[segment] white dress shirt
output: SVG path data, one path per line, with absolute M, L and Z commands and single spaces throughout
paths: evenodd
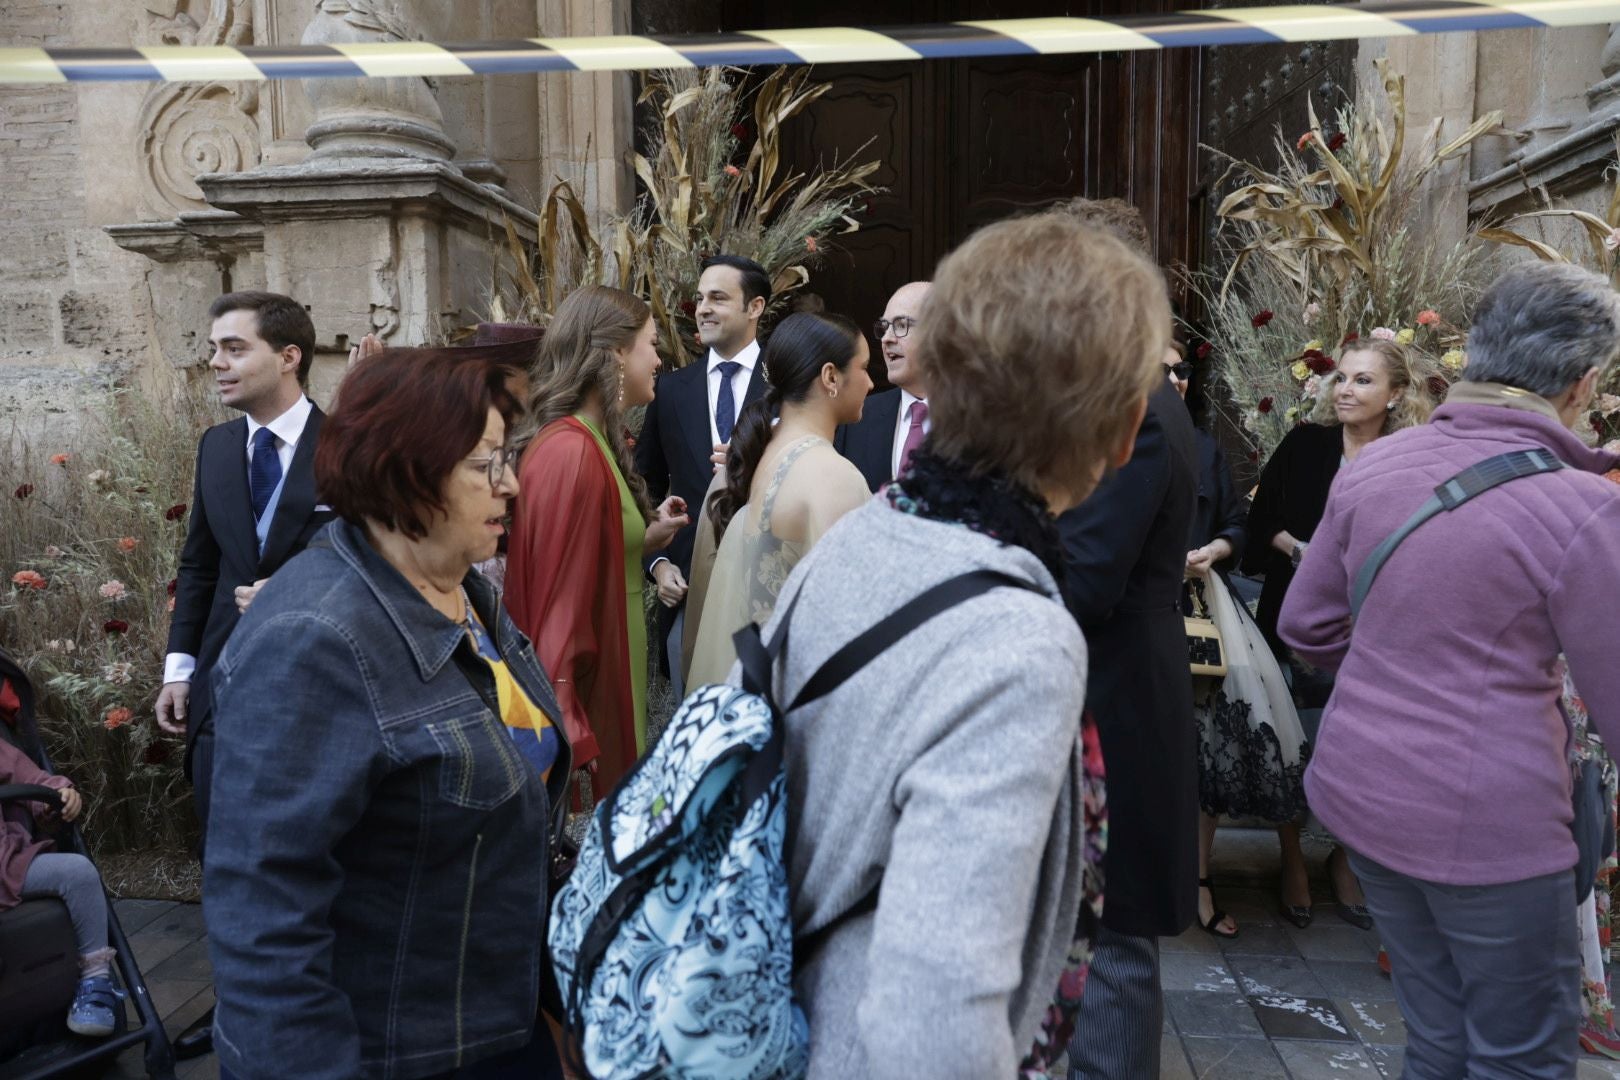
M 905 444 L 912 427 L 910 413 L 912 404 L 922 400 L 926 405 L 926 399 L 922 399 L 902 388 L 895 433 L 892 446 L 891 475 L 899 476 L 901 461 Z M 924 420 L 922 427 L 925 434 L 931 431 L 931 415 Z
M 751 342 L 730 359 L 742 366 L 732 377 L 732 387 L 735 410 L 734 421 L 739 418 L 743 407 L 743 399 L 760 355 L 760 346 L 757 340 Z M 721 441 L 715 419 L 722 378 L 718 367 L 725 360 L 711 347 L 707 359 L 707 374 L 709 417 L 712 443 L 718 445 Z
M 276 437 L 276 446 L 283 477 L 289 470 L 296 448 L 313 408 L 312 401 L 302 394 L 296 404 L 266 425 L 259 424 L 251 416 L 247 417 L 247 438 L 245 448 L 247 463 L 251 467 L 254 434 L 262 427 L 268 427 Z M 196 659 L 192 654 L 170 653 L 165 656 L 164 683 L 192 681 L 196 666 Z

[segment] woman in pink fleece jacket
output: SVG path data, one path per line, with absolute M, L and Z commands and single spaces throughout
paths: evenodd
M 1325 514 L 1281 610 L 1280 635 L 1308 662 L 1338 673 L 1305 783 L 1311 806 L 1347 847 L 1392 960 L 1397 995 L 1407 1027 L 1406 1075 L 1415 1078 L 1477 1076 L 1569 1077 L 1575 1074 L 1579 997 L 1568 721 L 1561 712 L 1555 660 L 1563 652 L 1599 731 L 1609 745 L 1620 745 L 1620 667 L 1614 661 L 1620 592 L 1620 489 L 1602 477 L 1620 458 L 1586 446 L 1569 430 L 1592 401 L 1600 371 L 1620 355 L 1620 299 L 1599 276 L 1570 266 L 1534 263 L 1513 268 L 1497 279 L 1479 305 L 1471 332 L 1467 373 L 1426 425 L 1380 440 L 1337 476 Z M 1393 551 L 1351 628 L 1350 587 L 1366 558 L 1451 476 L 1496 454 L 1533 447 L 1549 451 L 1569 467 L 1507 483 L 1423 524 Z

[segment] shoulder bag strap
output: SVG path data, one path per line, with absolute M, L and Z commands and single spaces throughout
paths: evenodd
M 1494 487 L 1517 479 L 1566 468 L 1565 463 L 1544 449 L 1527 449 L 1494 456 L 1464 470 L 1435 488 L 1435 494 L 1426 502 L 1399 528 L 1376 547 L 1363 564 L 1356 577 L 1350 599 L 1351 617 L 1357 616 L 1376 577 L 1394 550 L 1414 531 L 1433 516 L 1452 510 Z

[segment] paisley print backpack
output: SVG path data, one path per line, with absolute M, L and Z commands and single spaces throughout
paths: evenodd
M 804 1075 L 808 1060 L 808 1023 L 791 995 L 794 951 L 787 867 L 783 713 L 772 698 L 772 671 L 786 644 L 797 593 L 771 643 L 765 644 L 756 625 L 734 636 L 744 673 L 743 688 L 708 684 L 686 697 L 654 748 L 597 808 L 571 877 L 555 898 L 548 938 L 567 1025 L 578 1041 L 585 1070 L 596 1080 L 790 1079 Z M 952 578 L 915 598 L 834 654 L 808 681 L 785 713 L 826 695 L 915 628 L 944 610 L 997 586 L 1033 587 L 1015 578 L 982 570 Z M 850 912 L 871 910 L 876 890 Z

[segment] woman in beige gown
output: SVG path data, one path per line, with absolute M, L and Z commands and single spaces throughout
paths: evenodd
M 872 498 L 860 471 L 832 448 L 836 427 L 858 421 L 872 382 L 867 370 L 870 349 L 855 324 L 840 316 L 803 313 L 790 316 L 775 328 L 761 355 L 769 393 L 744 410 L 733 433 L 723 477 L 712 487 L 700 521 L 686 619 L 693 643 L 686 686 L 724 681 L 736 658 L 731 635 L 750 622 L 764 623 L 770 617 L 782 585 L 802 557 L 840 517 Z M 712 565 L 706 565 L 705 550 L 713 551 Z M 779 410 L 780 419 L 773 429 L 771 415 Z

